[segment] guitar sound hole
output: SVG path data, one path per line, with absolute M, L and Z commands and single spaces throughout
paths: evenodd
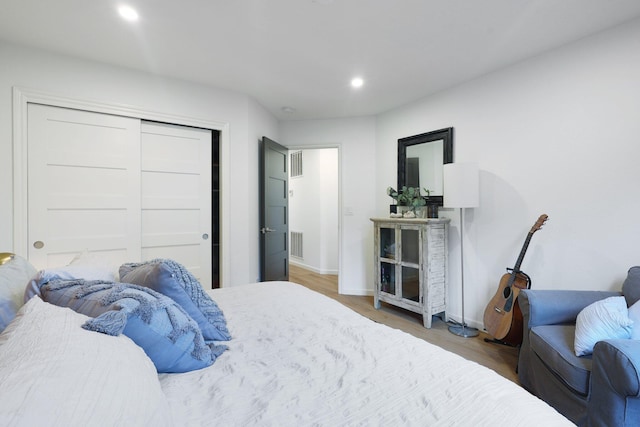
M 511 294 L 511 288 L 509 287 L 505 287 L 503 291 L 503 294 L 504 298 L 509 298 Z

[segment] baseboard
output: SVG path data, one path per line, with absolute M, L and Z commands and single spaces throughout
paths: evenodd
M 351 289 L 347 288 L 348 289 L 342 289 L 341 295 L 357 296 L 373 296 L 374 292 L 371 290 L 364 289 L 358 288 Z
M 296 266 L 313 272 L 317 274 L 326 275 L 337 275 L 339 274 L 338 270 L 327 270 L 319 269 L 315 267 L 308 265 L 291 257 L 289 260 L 289 263 Z

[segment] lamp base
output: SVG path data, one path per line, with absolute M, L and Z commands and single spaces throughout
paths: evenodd
M 453 325 L 448 328 L 452 334 L 466 338 L 475 337 L 479 335 L 479 331 L 475 328 L 469 327 L 465 324 L 460 325 Z

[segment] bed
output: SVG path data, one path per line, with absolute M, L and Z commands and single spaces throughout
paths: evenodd
M 33 297 L 21 307 L 0 338 L 0 425 L 66 425 L 285 426 L 495 426 L 568 426 L 573 425 L 549 406 L 520 387 L 488 369 L 405 333 L 371 321 L 329 298 L 291 282 L 269 282 L 205 291 L 223 312 L 231 339 L 217 343 L 225 348 L 210 366 L 181 373 L 157 373 L 144 351 L 125 335 L 110 336 L 79 327 L 93 318 Z

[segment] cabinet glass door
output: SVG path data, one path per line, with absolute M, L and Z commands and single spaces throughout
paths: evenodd
M 394 260 L 396 259 L 396 251 L 395 232 L 395 228 L 380 228 L 380 236 L 379 243 L 380 241 L 379 254 L 380 258 L 384 258 Z
M 420 299 L 420 229 L 403 228 L 401 231 L 401 266 L 401 298 L 419 303 Z
M 395 295 L 396 289 L 396 272 L 394 260 L 397 260 L 396 243 L 396 232 L 395 228 L 387 228 L 381 227 L 379 230 L 379 249 L 378 247 L 380 262 L 378 267 L 380 270 L 380 282 L 379 284 L 381 293 L 382 292 Z
M 403 266 L 402 269 L 402 298 L 413 301 L 418 302 L 420 301 L 420 272 L 418 268 Z
M 390 263 L 384 262 L 380 262 L 380 288 L 381 292 L 389 293 L 390 294 L 395 295 L 396 290 L 395 287 L 395 265 Z
M 402 252 L 402 256 L 401 261 L 404 263 L 408 263 L 416 265 L 420 264 L 419 263 L 420 251 L 419 245 L 420 231 L 415 229 L 402 229 L 401 232 Z

